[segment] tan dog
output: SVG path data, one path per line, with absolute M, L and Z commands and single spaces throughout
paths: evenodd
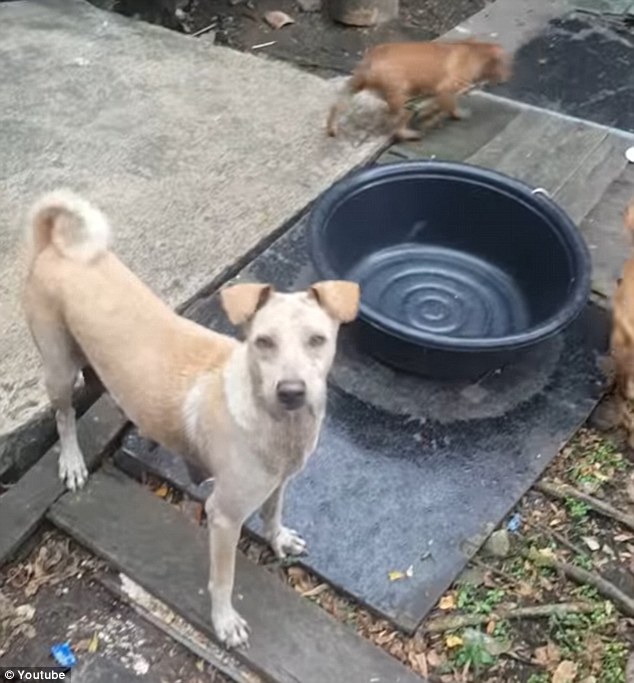
M 72 490 L 83 485 L 88 475 L 78 443 L 71 399 L 73 386 L 82 367 L 88 362 L 128 417 L 138 426 L 142 434 L 200 463 L 215 479 L 214 491 L 205 506 L 209 523 L 211 547 L 210 591 L 212 600 L 212 621 L 219 639 L 232 647 L 248 643 L 248 626 L 232 606 L 236 546 L 244 520 L 261 507 L 265 534 L 278 557 L 305 551 L 305 541 L 281 523 L 283 495 L 287 480 L 301 469 L 316 446 L 325 411 L 327 376 L 333 361 L 339 324 L 355 319 L 359 301 L 359 285 L 340 281 L 318 282 L 307 291 L 289 294 L 277 293 L 267 284 L 239 284 L 221 291 L 222 304 L 232 323 L 246 326 L 245 343 L 204 328 L 175 314 L 108 250 L 110 228 L 104 215 L 84 200 L 64 191 L 46 196 L 34 207 L 28 229 L 31 252 L 24 302 L 27 319 L 44 364 L 46 386 L 56 414 L 61 447 L 59 474 Z
M 398 140 L 420 139 L 420 133 L 407 127 L 412 113 L 405 108 L 408 101 L 421 97 L 434 97 L 438 108 L 457 120 L 463 116 L 457 105 L 458 95 L 484 82 L 498 83 L 509 79 L 511 70 L 510 60 L 500 45 L 473 41 L 455 42 L 431 42 L 383 44 L 370 49 L 353 73 L 342 95 L 330 110 L 327 122 L 327 133 L 334 137 L 338 131 L 337 120 L 351 97 L 363 90 L 373 91 L 385 101 L 394 120 L 394 135 Z
M 634 401 L 634 256 L 630 256 L 624 265 L 623 272 L 613 299 L 613 314 L 611 344 L 611 354 L 613 359 L 616 384 L 620 405 L 621 421 L 628 433 L 628 444 L 634 449 L 634 418 L 632 401 Z M 624 223 L 631 237 L 634 238 L 634 200 L 625 210 Z

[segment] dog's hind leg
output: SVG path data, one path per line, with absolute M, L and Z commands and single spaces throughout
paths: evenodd
M 84 459 L 77 438 L 75 410 L 72 403 L 73 391 L 84 364 L 83 355 L 61 320 L 49 312 L 42 318 L 28 320 L 34 340 L 43 360 L 46 389 L 53 408 L 55 412 L 57 428 L 60 441 L 59 476 L 69 489 L 74 490 L 84 485 L 88 475 Z
M 277 557 L 282 559 L 289 555 L 295 556 L 300 555 L 306 551 L 306 543 L 296 531 L 283 526 L 282 519 L 283 500 L 286 483 L 284 481 L 271 495 L 263 505 L 261 511 L 261 517 L 264 525 L 263 533 Z

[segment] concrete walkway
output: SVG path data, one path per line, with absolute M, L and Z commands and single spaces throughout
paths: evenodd
M 24 211 L 38 194 L 61 185 L 77 189 L 108 213 L 115 230 L 115 249 L 133 269 L 174 306 L 187 301 L 301 211 L 332 182 L 376 153 L 383 141 L 377 136 L 333 141 L 324 136 L 323 125 L 334 85 L 282 63 L 230 50 L 100 10 L 81 0 L 0 3 L 0 272 L 0 473 L 10 464 L 41 444 L 31 426 L 50 423 L 39 361 L 20 314 L 19 293 L 22 266 L 18 257 Z

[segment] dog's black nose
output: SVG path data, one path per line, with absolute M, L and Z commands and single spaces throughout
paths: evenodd
M 277 388 L 277 396 L 279 401 L 286 410 L 294 410 L 299 408 L 304 404 L 306 396 L 306 383 L 302 380 L 286 380 L 278 383 Z

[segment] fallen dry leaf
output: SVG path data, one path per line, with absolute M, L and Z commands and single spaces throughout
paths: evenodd
M 17 606 L 6 596 L 0 590 L 0 658 L 8 652 L 12 643 L 21 636 L 31 639 L 35 637 L 36 633 L 35 629 L 30 622 L 33 618 L 35 614 L 35 609 L 30 605 L 26 604 Z
M 582 537 L 582 539 L 587 546 L 591 551 L 595 552 L 599 550 L 601 546 L 600 542 L 594 537 Z
M 534 653 L 534 659 L 536 663 L 548 669 L 553 667 L 560 662 L 561 656 L 559 648 L 554 643 L 550 642 L 545 646 L 537 648 Z
M 520 582 L 517 587 L 516 591 L 519 596 L 524 597 L 529 597 L 534 595 L 538 590 L 526 582 Z
M 394 581 L 401 580 L 407 578 L 408 578 L 408 574 L 405 572 L 398 570 L 393 570 L 388 573 L 388 577 L 390 581 Z
M 329 589 L 328 584 L 322 583 L 301 593 L 302 596 L 308 598 L 317 596 Z
M 443 596 L 439 602 L 439 609 L 446 611 L 456 610 L 456 603 L 455 598 L 453 594 L 449 594 L 444 596 Z
M 287 569 L 288 576 L 295 580 L 304 580 L 306 577 L 306 572 L 301 568 L 296 566 L 292 566 Z
M 453 634 L 451 634 L 445 637 L 445 644 L 447 648 L 452 649 L 461 646 L 464 642 L 462 638 Z
M 287 25 L 294 24 L 294 20 L 286 13 L 278 10 L 272 10 L 274 11 L 269 11 L 264 14 L 264 19 L 273 29 L 277 30 Z
M 428 666 L 427 658 L 425 653 L 409 653 L 408 658 L 410 664 L 413 670 L 418 673 L 424 678 L 427 678 L 429 673 Z
M 552 677 L 552 683 L 573 683 L 576 677 L 578 665 L 573 662 L 568 660 L 564 660 L 559 664 Z
M 433 668 L 439 667 L 443 662 L 443 660 L 438 653 L 434 650 L 430 650 L 426 656 L 428 665 Z
M 99 645 L 99 637 L 97 632 L 95 632 L 90 640 L 88 644 L 87 651 L 92 654 L 96 653 L 98 649 Z
M 161 498 L 165 498 L 168 494 L 169 490 L 166 484 L 161 484 L 154 492 L 157 496 Z

